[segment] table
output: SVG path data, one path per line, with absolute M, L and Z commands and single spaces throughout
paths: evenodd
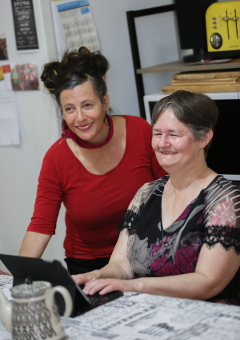
M 126 292 L 124 296 L 88 312 L 75 318 L 68 318 L 64 326 L 65 332 L 71 340 L 147 340 L 151 339 L 172 340 L 240 340 L 240 307 L 193 300 L 174 298 L 145 294 L 141 294 Z M 12 285 L 12 277 L 0 275 L 0 286 L 9 300 L 11 299 L 10 289 Z M 0 340 L 11 340 L 11 335 L 3 327 L 0 322 Z

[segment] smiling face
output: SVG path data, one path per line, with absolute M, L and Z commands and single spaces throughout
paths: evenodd
M 175 167 L 176 170 L 180 170 L 184 167 L 187 168 L 196 165 L 200 156 L 203 161 L 204 159 L 204 153 L 203 149 L 205 145 L 205 141 L 196 141 L 188 127 L 183 123 L 178 120 L 171 109 L 167 109 L 161 113 L 153 128 L 152 146 L 155 152 L 158 161 L 161 166 L 167 171 L 171 171 L 171 168 Z
M 105 141 L 108 135 L 109 129 L 107 125 L 104 121 L 105 116 L 105 112 L 108 111 L 109 105 L 109 98 L 107 94 L 104 97 L 106 102 L 106 106 L 102 103 L 99 97 L 95 93 L 91 81 L 86 82 L 71 89 L 63 90 L 60 95 L 60 99 L 63 117 L 70 130 L 76 134 L 79 138 L 92 144 L 99 144 Z

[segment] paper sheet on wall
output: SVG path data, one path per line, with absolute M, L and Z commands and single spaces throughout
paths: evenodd
M 10 65 L 2 65 L 3 73 L 3 78 L 0 82 L 0 146 L 9 145 L 16 145 L 20 144 L 18 115 L 16 103 L 15 94 L 12 90 L 11 79 L 11 72 Z
M 94 24 L 90 6 L 88 0 L 80 0 L 61 4 L 56 6 L 59 14 L 66 42 L 67 48 L 69 51 L 74 50 L 78 50 L 82 46 L 86 46 L 91 52 L 96 53 L 100 53 L 100 46 L 96 28 Z

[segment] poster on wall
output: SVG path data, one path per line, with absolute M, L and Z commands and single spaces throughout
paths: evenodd
M 12 89 L 11 78 L 11 70 L 10 65 L 3 65 L 2 67 L 3 79 L 0 80 L 0 146 L 13 145 L 20 145 L 19 123 L 17 107 L 15 94 Z
M 8 56 L 7 45 L 6 37 L 5 33 L 0 33 L 0 60 L 8 60 Z
M 12 87 L 13 91 L 24 91 L 35 90 L 39 90 L 39 84 L 38 77 L 37 64 L 35 63 L 27 63 L 25 64 L 12 64 L 11 67 L 11 75 Z
M 4 75 L 3 68 L 4 67 L 0 66 L 0 81 L 3 80 L 4 80 Z
M 39 50 L 39 46 L 36 27 L 34 12 L 33 4 L 33 0 L 11 0 L 12 4 L 12 9 L 14 25 L 17 52 L 31 52 Z
M 80 1 L 65 2 L 57 4 L 57 8 L 65 39 L 68 51 L 74 50 L 78 50 L 81 46 L 85 46 L 93 53 L 100 53 L 100 46 L 96 28 L 93 19 L 90 6 L 88 0 L 78 0 Z

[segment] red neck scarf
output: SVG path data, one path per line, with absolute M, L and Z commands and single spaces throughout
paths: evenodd
M 99 144 L 92 144 L 88 142 L 83 140 L 80 138 L 69 129 L 65 121 L 66 120 L 62 120 L 62 132 L 61 136 L 64 138 L 71 138 L 81 147 L 89 149 L 94 149 L 99 148 L 107 144 L 111 139 L 114 131 L 113 124 L 111 117 L 108 115 L 106 115 L 109 126 L 109 133 L 106 140 L 103 142 Z

